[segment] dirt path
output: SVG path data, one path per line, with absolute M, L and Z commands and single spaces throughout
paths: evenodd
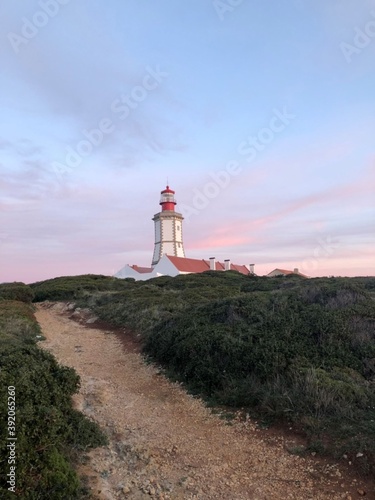
M 51 351 L 61 363 L 75 368 L 81 377 L 81 391 L 75 398 L 76 407 L 99 423 L 111 440 L 109 446 L 90 451 L 88 463 L 82 466 L 80 472 L 87 476 L 96 499 L 136 499 L 156 498 L 163 499 L 246 499 L 257 500 L 282 499 L 315 500 L 356 499 L 365 494 L 367 499 L 375 498 L 369 487 L 352 476 L 347 468 L 311 457 L 305 458 L 287 453 L 291 446 L 287 439 L 257 428 L 254 422 L 234 422 L 230 425 L 210 412 L 200 401 L 186 394 L 181 387 L 166 380 L 154 366 L 146 365 L 133 342 L 123 343 L 119 337 L 109 331 L 78 323 L 69 317 L 74 310 L 67 311 L 67 305 L 46 303 L 38 305 L 36 316 L 47 339 L 39 345 Z

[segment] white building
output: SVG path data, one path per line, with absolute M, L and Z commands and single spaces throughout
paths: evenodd
M 294 275 L 298 275 L 305 278 L 307 278 L 309 277 L 305 275 L 301 273 L 300 273 L 298 268 L 294 268 L 294 271 L 282 269 L 277 268 L 267 274 L 268 277 L 285 276 Z
M 174 277 L 181 274 L 200 273 L 211 270 L 220 271 L 234 270 L 246 275 L 254 274 L 251 266 L 231 264 L 229 260 L 225 260 L 224 263 L 217 261 L 214 257 L 208 260 L 202 259 L 193 259 L 168 255 L 163 255 L 157 264 L 152 268 L 141 267 L 136 265 L 127 265 L 114 275 L 118 278 L 133 278 L 137 280 L 144 280 L 165 275 Z

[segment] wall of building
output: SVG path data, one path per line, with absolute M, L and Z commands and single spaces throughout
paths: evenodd
M 164 254 L 181 257 L 185 257 L 182 233 L 182 221 L 183 219 L 181 214 L 170 211 L 171 212 L 161 212 L 155 215 L 153 219 L 155 224 L 155 242 L 152 265 L 156 264 Z

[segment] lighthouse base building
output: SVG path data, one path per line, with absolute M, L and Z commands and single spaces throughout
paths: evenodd
M 166 185 L 166 189 L 161 192 L 160 204 L 162 209 L 159 213 L 155 214 L 153 218 L 155 230 L 155 240 L 154 249 L 151 267 L 143 267 L 136 265 L 126 265 L 113 276 L 120 278 L 133 278 L 136 280 L 147 280 L 155 277 L 167 275 L 172 277 L 182 274 L 199 273 L 210 270 L 215 271 L 223 271 L 234 270 L 247 275 L 254 274 L 254 264 L 248 266 L 231 264 L 229 259 L 223 262 L 219 262 L 213 257 L 207 260 L 194 259 L 186 258 L 184 249 L 182 227 L 183 215 L 175 211 L 176 200 L 174 196 L 175 192 Z
M 213 258 L 206 260 L 195 259 L 179 257 L 168 255 L 164 255 L 155 266 L 150 268 L 133 265 L 127 265 L 115 274 L 114 276 L 118 278 L 133 278 L 136 280 L 144 280 L 165 275 L 174 277 L 181 274 L 200 273 L 211 270 L 220 271 L 234 270 L 246 275 L 254 274 L 252 265 L 248 266 L 231 264 L 228 259 L 222 263 Z

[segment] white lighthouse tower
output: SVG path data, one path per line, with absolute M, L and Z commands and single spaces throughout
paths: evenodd
M 152 262 L 152 266 L 156 265 L 164 254 L 179 257 L 185 257 L 184 246 L 183 248 L 182 226 L 183 216 L 179 213 L 175 212 L 175 208 L 176 202 L 174 197 L 175 191 L 171 190 L 167 184 L 166 188 L 161 193 L 160 204 L 162 208 L 162 211 L 154 215 L 153 219 L 155 226 L 155 242 Z

